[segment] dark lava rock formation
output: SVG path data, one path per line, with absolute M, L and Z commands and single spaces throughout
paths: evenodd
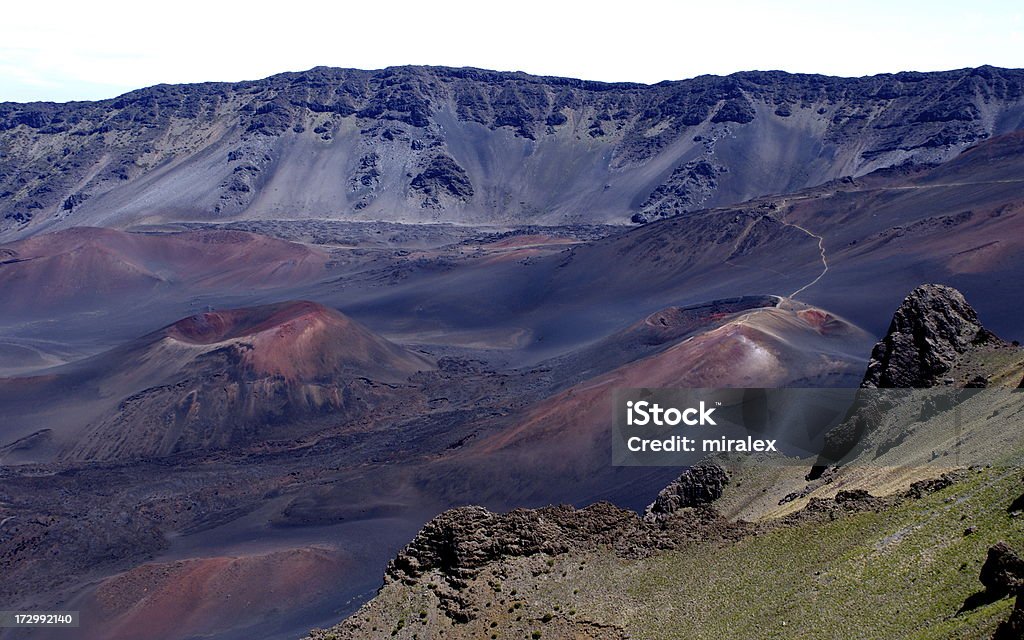
M 516 509 L 504 514 L 494 513 L 480 506 L 469 506 L 446 511 L 427 523 L 411 543 L 389 563 L 385 577 L 386 582 L 399 582 L 410 586 L 418 584 L 432 573 L 438 574 L 443 581 L 432 585 L 446 614 L 456 621 L 465 622 L 473 616 L 465 588 L 487 565 L 509 559 L 544 554 L 552 556 L 609 547 L 620 557 L 644 557 L 658 550 L 674 548 L 682 542 L 705 539 L 737 539 L 753 530 L 747 522 L 729 522 L 703 502 L 726 472 L 717 467 L 706 467 L 689 482 L 694 487 L 698 476 L 707 476 L 709 491 L 693 491 L 698 508 L 684 510 L 682 506 L 656 521 L 643 519 L 633 512 L 603 501 L 580 509 L 565 505 L 531 509 Z
M 966 301 L 960 292 L 948 286 L 925 284 L 910 293 L 895 313 L 886 336 L 874 348 L 862 386 L 882 388 L 910 388 L 931 387 L 941 382 L 944 375 L 952 369 L 958 358 L 975 344 L 983 343 L 995 337 L 982 327 L 975 311 Z
M 1001 340 L 982 326 L 975 311 L 960 292 L 948 286 L 925 284 L 913 289 L 896 311 L 885 337 L 875 345 L 861 387 L 867 389 L 894 389 L 927 388 L 952 383 L 954 379 L 946 377 L 970 350 L 989 343 L 1001 344 Z M 863 395 L 843 422 L 826 434 L 820 456 L 806 479 L 813 480 L 819 478 L 829 466 L 835 464 L 863 444 L 868 433 L 884 422 L 884 417 L 903 398 L 898 393 Z M 936 399 L 929 398 L 922 410 L 922 419 L 926 419 L 937 410 Z
M 415 176 L 410 185 L 413 190 L 421 193 L 423 197 L 422 207 L 441 208 L 445 197 L 456 200 L 466 201 L 473 195 L 474 191 L 471 183 L 464 169 L 449 156 L 445 155 L 439 155 L 432 159 L 423 171 Z
M 1024 561 L 1004 542 L 999 542 L 990 548 L 978 578 L 986 589 L 986 593 L 995 599 L 1012 595 L 1016 596 L 1016 602 L 1009 618 L 1000 625 L 993 636 L 993 640 L 1017 640 L 1024 636 Z
M 416 537 L 388 566 L 387 575 L 391 579 L 411 582 L 430 570 L 438 570 L 457 586 L 472 577 L 486 564 L 504 558 L 529 556 L 541 553 L 553 555 L 594 547 L 602 544 L 613 545 L 626 551 L 642 543 L 652 547 L 664 546 L 668 541 L 659 541 L 654 529 L 639 519 L 634 512 L 601 502 L 579 510 L 565 505 L 534 509 L 517 509 L 505 514 L 495 514 L 480 506 L 463 507 L 444 512 L 429 522 Z
M 728 172 L 725 167 L 715 165 L 702 159 L 679 165 L 664 183 L 657 187 L 643 203 L 639 212 L 633 215 L 632 221 L 642 223 L 655 219 L 669 217 L 697 209 L 712 196 L 717 187 L 719 174 Z
M 1024 561 L 1004 542 L 1000 542 L 989 548 L 986 560 L 981 569 L 979 579 L 989 592 L 998 597 L 1004 597 L 1024 585 Z
M 725 469 L 716 465 L 698 465 L 683 472 L 678 479 L 660 491 L 656 499 L 645 511 L 644 520 L 650 522 L 662 522 L 680 509 L 707 505 L 721 497 L 724 487 L 729 483 L 729 477 Z
M 503 605 L 501 585 L 488 581 L 491 588 L 480 590 L 480 576 L 508 577 L 515 572 L 516 560 L 546 554 L 548 567 L 555 566 L 554 556 L 567 554 L 582 566 L 588 551 L 611 552 L 623 560 L 650 557 L 667 550 L 685 548 L 692 551 L 695 544 L 723 545 L 778 529 L 814 522 L 829 522 L 848 515 L 868 511 L 879 512 L 948 485 L 948 477 L 923 482 L 917 495 L 877 497 L 864 490 L 842 490 L 833 498 L 814 498 L 803 510 L 770 522 L 755 523 L 726 519 L 709 505 L 721 492 L 729 476 L 720 466 L 707 464 L 687 470 L 659 495 L 657 518 L 639 518 L 636 513 L 602 502 L 579 510 L 566 505 L 532 509 L 518 509 L 501 515 L 475 505 L 446 511 L 425 525 L 413 541 L 389 564 L 381 594 L 392 604 L 396 594 L 432 593 L 440 612 L 456 625 L 471 623 L 494 613 L 494 597 Z M 310 638 L 362 638 L 372 626 L 373 631 L 395 628 L 394 614 L 388 603 L 375 610 L 372 604 L 328 631 L 314 631 Z M 596 638 L 575 628 L 563 633 L 551 626 L 552 637 Z M 534 579 L 550 580 L 558 577 L 542 577 L 544 570 L 530 569 Z M 428 609 L 421 609 L 420 621 L 431 617 Z M 558 618 L 553 614 L 538 619 L 545 623 Z M 631 637 L 624 631 L 620 630 L 610 637 Z M 475 637 L 471 626 L 461 636 Z M 487 629 L 497 629 L 499 622 L 493 622 Z M 516 603 L 508 613 L 520 610 Z M 399 598 L 405 607 L 405 596 Z
M 473 616 L 470 600 L 464 592 L 468 582 L 488 564 L 510 558 L 531 556 L 542 553 L 552 555 L 595 548 L 599 545 L 612 545 L 621 552 L 636 555 L 642 549 L 669 548 L 673 546 L 668 536 L 639 519 L 635 513 L 607 503 L 598 503 L 581 510 L 566 505 L 535 509 L 517 509 L 505 514 L 493 513 L 482 507 L 472 506 L 446 511 L 427 523 L 413 541 L 388 564 L 385 581 L 399 581 L 412 586 L 433 570 L 439 572 L 444 582 L 434 589 L 447 616 L 458 622 L 468 622 Z

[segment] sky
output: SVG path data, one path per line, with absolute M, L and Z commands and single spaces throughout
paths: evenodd
M 408 64 L 467 66 L 608 81 L 654 82 L 756 69 L 852 76 L 908 70 L 928 71 L 980 66 L 1024 67 L 1024 3 L 1018 1 L 868 0 L 837 2 L 716 0 L 664 2 L 476 1 L 411 2 L 362 0 L 246 2 L 180 0 L 165 2 L 59 0 L 8 3 L 0 20 L 0 101 L 103 99 L 153 84 L 256 79 L 286 71 L 298 71 L 321 65 L 369 69 Z

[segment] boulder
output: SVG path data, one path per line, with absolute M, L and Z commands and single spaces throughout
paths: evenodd
M 979 579 L 989 593 L 999 597 L 1008 595 L 1024 585 L 1024 561 L 1004 542 L 999 542 L 990 548 L 985 562 L 982 567 Z
M 993 335 L 982 327 L 974 310 L 959 291 L 944 285 L 926 284 L 917 288 L 906 297 L 894 315 L 886 336 L 874 347 L 862 387 L 893 388 L 921 388 L 934 386 L 952 369 L 959 357 L 973 345 L 993 339 Z
M 681 474 L 678 479 L 660 491 L 655 501 L 645 509 L 644 520 L 648 522 L 660 522 L 667 519 L 680 509 L 696 507 L 709 504 L 721 497 L 724 488 L 729 482 L 728 473 L 718 465 L 699 465 L 688 469 Z

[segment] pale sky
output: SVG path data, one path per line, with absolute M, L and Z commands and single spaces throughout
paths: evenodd
M 983 65 L 1024 67 L 1024 2 L 876 0 L 761 2 L 737 0 L 703 0 L 699 2 L 570 2 L 553 0 L 408 2 L 360 1 L 227 2 L 215 0 L 127 1 L 118 0 L 76 1 L 7 2 L 0 18 L 0 101 L 101 99 L 153 84 L 255 79 L 286 71 L 299 71 L 319 65 L 373 69 L 406 64 L 466 66 L 608 81 L 652 82 L 755 69 L 856 76 L 904 70 L 942 70 Z

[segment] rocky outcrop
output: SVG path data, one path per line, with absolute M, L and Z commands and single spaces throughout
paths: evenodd
M 453 159 L 449 155 L 439 154 L 430 160 L 426 167 L 412 179 L 410 186 L 412 191 L 420 196 L 422 208 L 440 208 L 443 204 L 453 201 L 465 202 L 474 195 L 474 189 L 464 169 Z
M 912 499 L 919 499 L 925 496 L 947 488 L 960 481 L 967 475 L 964 470 L 954 471 L 955 472 L 943 473 L 940 477 L 913 482 L 903 496 Z
M 912 494 L 877 497 L 864 490 L 840 490 L 834 498 L 813 498 L 803 510 L 758 524 L 725 518 L 707 504 L 721 494 L 729 474 L 720 466 L 705 464 L 686 470 L 659 495 L 659 499 L 647 510 L 648 518 L 603 502 L 579 510 L 565 505 L 498 514 L 478 506 L 455 508 L 435 517 L 388 566 L 384 584 L 375 599 L 333 629 L 313 631 L 310 640 L 395 636 L 401 633 L 416 594 L 423 594 L 415 629 L 419 637 L 519 637 L 521 621 L 543 624 L 543 638 L 632 638 L 627 625 L 592 620 L 583 611 L 582 589 L 572 589 L 572 607 L 556 606 L 559 596 L 533 590 L 545 584 L 555 588 L 578 585 L 574 576 L 596 557 L 608 557 L 610 550 L 625 567 L 643 566 L 625 562 L 680 548 L 688 554 L 786 528 L 828 522 L 857 513 L 882 511 L 948 486 L 956 477 L 944 476 L 919 483 Z M 537 614 L 529 608 L 536 603 L 543 608 Z M 586 581 L 594 574 L 579 574 Z
M 926 284 L 915 288 L 904 300 L 895 313 L 885 337 L 875 345 L 861 387 L 867 389 L 928 388 L 952 381 L 947 376 L 968 351 L 986 343 L 1000 341 L 997 337 L 982 326 L 976 312 L 957 289 L 942 285 Z M 818 480 L 828 467 L 837 464 L 863 444 L 867 435 L 884 422 L 885 415 L 902 400 L 900 394 L 895 392 L 887 394 L 874 393 L 862 395 L 841 424 L 826 433 L 819 458 L 807 476 L 808 480 Z M 926 419 L 929 413 L 938 410 L 934 404 L 937 400 L 929 399 L 922 410 L 922 419 Z M 898 444 L 901 436 L 897 435 L 891 444 Z
M 1001 541 L 991 547 L 988 551 L 986 560 L 982 567 L 979 577 L 980 582 L 985 586 L 986 591 L 997 597 L 1003 597 L 1012 593 L 1024 586 L 1024 560 L 1015 553 L 1006 542 Z
M 726 470 L 716 465 L 698 465 L 683 472 L 678 479 L 660 491 L 656 499 L 645 511 L 644 520 L 648 522 L 662 522 L 681 509 L 707 505 L 720 498 L 725 486 L 730 481 Z
M 667 543 L 658 539 L 655 528 L 645 523 L 633 512 L 602 502 L 579 510 L 566 505 L 534 509 L 517 509 L 505 514 L 494 513 L 480 506 L 470 506 L 446 511 L 426 524 L 414 540 L 389 563 L 385 576 L 391 579 L 412 583 L 427 572 L 437 571 L 455 586 L 463 584 L 487 564 L 504 558 L 525 557 L 542 553 L 553 555 L 609 544 L 626 553 L 643 546 L 655 548 Z
M 504 560 L 546 554 L 553 556 L 575 551 L 583 551 L 609 545 L 622 555 L 636 556 L 657 548 L 671 548 L 673 543 L 669 535 L 641 520 L 635 513 L 604 502 L 579 510 L 565 505 L 536 509 L 517 509 L 505 514 L 496 514 L 476 505 L 446 511 L 427 523 L 414 540 L 389 563 L 385 576 L 385 582 L 396 581 L 412 586 L 432 575 L 441 580 L 432 583 L 441 610 L 455 622 L 464 623 L 475 617 L 469 600 L 464 592 L 470 581 L 487 565 Z
M 565 505 L 533 509 L 517 509 L 504 514 L 492 512 L 481 506 L 468 506 L 446 511 L 427 523 L 413 541 L 389 563 L 386 573 L 388 579 L 412 583 L 427 573 L 437 571 L 454 585 L 460 585 L 475 576 L 482 567 L 499 559 L 545 554 L 554 555 L 609 545 L 621 556 L 640 556 L 655 549 L 670 548 L 682 537 L 677 530 L 682 528 L 698 535 L 717 524 L 724 525 L 715 512 L 708 509 L 691 511 L 686 519 L 679 514 L 683 509 L 706 507 L 720 496 L 729 479 L 726 470 L 716 465 L 700 465 L 684 471 L 678 479 L 663 489 L 642 518 L 632 512 L 603 501 L 580 509 Z
M 833 498 L 825 498 L 811 497 L 803 510 L 783 517 L 782 521 L 793 525 L 802 522 L 831 520 L 843 515 L 867 512 L 879 512 L 899 504 L 903 498 L 899 496 L 875 496 L 862 489 L 840 490 Z
M 644 223 L 661 218 L 669 217 L 697 209 L 708 200 L 718 187 L 718 175 L 728 172 L 726 168 L 712 163 L 705 159 L 688 162 L 676 168 L 665 182 L 655 189 L 641 206 L 640 211 L 632 216 L 632 222 Z
M 960 292 L 948 286 L 928 284 L 919 287 L 909 294 L 895 313 L 886 336 L 874 348 L 862 386 L 878 388 L 915 388 L 930 387 L 942 382 L 944 375 L 952 369 L 959 357 L 974 345 L 994 339 L 993 335 L 982 327 L 975 311 Z
M 991 547 L 988 551 L 986 560 L 982 567 L 979 579 L 992 599 L 997 599 L 1012 595 L 1016 595 L 1016 602 L 1009 618 L 999 626 L 993 636 L 993 640 L 1018 640 L 1024 636 L 1024 560 L 1015 553 L 1006 542 L 1001 541 Z
M 684 542 L 699 540 L 733 540 L 749 534 L 754 528 L 747 522 L 726 520 L 706 504 L 717 496 L 728 479 L 724 470 L 716 466 L 703 466 L 687 472 L 660 494 L 648 517 L 642 518 L 632 511 L 601 502 L 579 509 L 565 505 L 533 509 L 517 509 L 500 515 L 479 506 L 468 506 L 446 511 L 427 523 L 415 538 L 387 566 L 385 582 L 413 586 L 429 582 L 445 615 L 457 622 L 468 622 L 474 614 L 465 590 L 485 567 L 508 560 L 545 554 L 551 556 L 608 548 L 621 558 L 641 558 L 660 550 L 672 549 Z

